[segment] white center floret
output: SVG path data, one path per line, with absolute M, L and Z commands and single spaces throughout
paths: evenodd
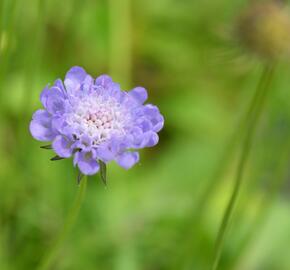
M 91 95 L 83 97 L 76 102 L 72 107 L 71 111 L 66 118 L 66 122 L 76 130 L 76 138 L 84 134 L 92 138 L 94 144 L 99 144 L 105 141 L 114 135 L 123 135 L 125 132 L 125 127 L 130 117 L 128 111 L 122 106 L 113 98 L 106 98 L 92 94 Z

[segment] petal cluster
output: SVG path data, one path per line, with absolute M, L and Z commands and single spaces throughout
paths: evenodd
M 55 81 L 54 85 L 43 90 L 40 97 L 44 109 L 37 110 L 34 114 L 30 126 L 30 131 L 33 137 L 40 141 L 51 141 L 53 149 L 59 157 L 66 158 L 73 157 L 74 164 L 84 175 L 91 175 L 97 173 L 100 167 L 100 161 L 107 163 L 113 160 L 126 169 L 130 168 L 139 161 L 139 154 L 136 150 L 141 148 L 155 146 L 158 142 L 158 133 L 162 128 L 165 120 L 156 106 L 149 104 L 144 104 L 147 98 L 147 91 L 142 87 L 137 87 L 128 92 L 122 91 L 117 83 L 113 82 L 109 76 L 103 75 L 95 79 L 88 75 L 82 67 L 72 67 L 66 75 L 64 82 L 60 80 Z

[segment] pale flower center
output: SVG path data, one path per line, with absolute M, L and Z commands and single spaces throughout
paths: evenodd
M 124 129 L 130 118 L 127 110 L 122 106 L 113 98 L 104 98 L 93 94 L 89 96 L 84 97 L 72 107 L 72 112 L 67 115 L 67 123 L 75 129 L 77 133 L 73 135 L 78 139 L 81 135 L 85 134 L 93 139 L 93 144 L 99 144 L 109 139 L 112 135 L 120 136 L 126 134 Z

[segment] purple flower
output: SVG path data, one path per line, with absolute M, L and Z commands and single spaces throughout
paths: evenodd
M 82 67 L 72 67 L 66 75 L 64 82 L 57 80 L 52 87 L 47 87 L 42 91 L 40 99 L 44 108 L 35 112 L 30 123 L 30 131 L 33 137 L 40 141 L 52 141 L 52 147 L 58 157 L 65 158 L 73 157 L 73 162 L 84 175 L 93 175 L 99 171 L 101 162 L 107 163 L 113 160 L 126 169 L 130 168 L 139 161 L 139 154 L 136 149 L 153 146 L 158 143 L 158 133 L 162 128 L 165 120 L 156 106 L 149 104 L 143 105 L 147 98 L 147 91 L 142 87 L 137 87 L 128 92 L 122 91 L 117 83 L 113 82 L 109 76 L 103 75 L 94 80 Z

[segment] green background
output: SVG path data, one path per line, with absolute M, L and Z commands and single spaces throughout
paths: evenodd
M 145 0 L 70 0 L 0 0 L 0 269 L 35 269 L 60 231 L 77 192 L 76 178 L 77 173 L 70 160 L 51 162 L 52 152 L 40 149 L 41 143 L 32 139 L 28 128 L 33 112 L 40 107 L 39 94 L 44 87 L 58 78 L 63 78 L 70 66 L 81 65 L 94 76 L 109 74 L 127 91 L 138 84 L 148 89 L 150 103 L 157 104 L 165 118 L 165 126 L 160 135 L 160 142 L 156 147 L 142 150 L 140 163 L 127 172 L 113 163 L 108 166 L 108 188 L 104 187 L 98 175 L 89 178 L 86 196 L 77 222 L 61 249 L 52 269 L 159 270 L 208 269 L 212 260 L 214 243 L 223 213 L 232 188 L 241 142 L 239 124 L 255 91 L 263 64 L 240 48 L 231 34 L 236 18 L 247 1 L 205 0 Z M 263 114 L 256 133 L 241 192 L 226 240 L 219 269 L 258 270 L 290 270 L 290 184 L 289 180 L 290 130 L 290 64 L 279 62 Z

